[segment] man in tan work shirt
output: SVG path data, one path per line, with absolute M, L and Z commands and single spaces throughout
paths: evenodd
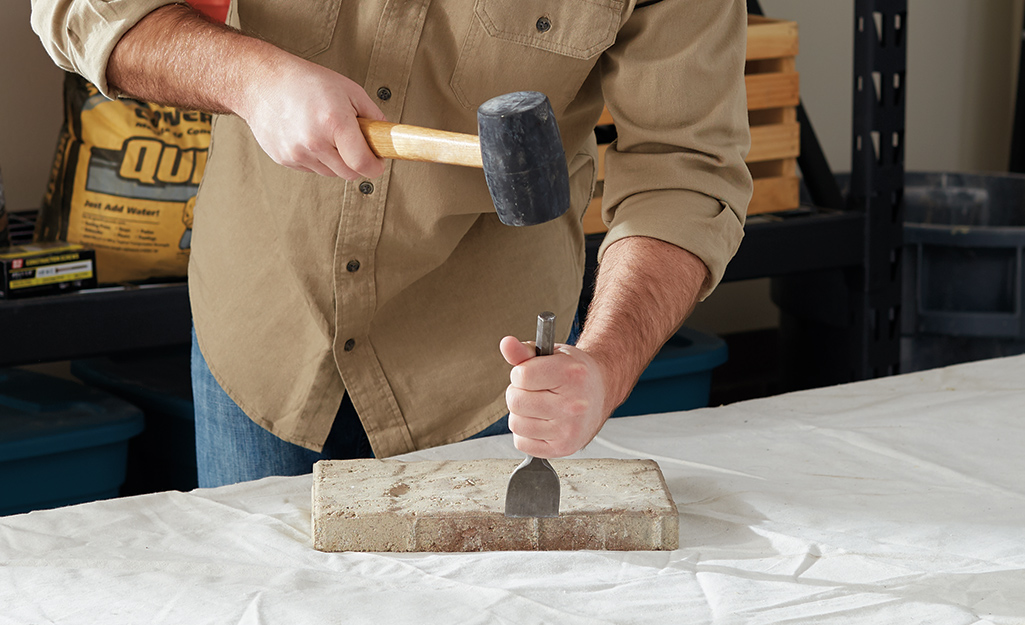
M 480 432 L 507 413 L 516 448 L 539 457 L 565 456 L 585 447 L 628 394 L 648 362 L 699 301 L 714 288 L 740 242 L 752 182 L 743 161 L 749 144 L 743 76 L 746 18 L 743 0 L 236 0 L 224 27 L 171 0 L 33 0 L 33 26 L 56 63 L 93 81 L 103 93 L 221 113 L 215 121 L 209 160 L 196 205 L 189 277 L 195 332 L 194 368 L 211 381 L 196 394 L 201 486 L 307 470 L 343 429 L 356 431 L 382 457 L 460 440 Z M 475 134 L 477 106 L 494 96 L 524 89 L 547 94 L 560 127 L 570 170 L 571 207 L 565 216 L 543 225 L 515 228 L 499 224 L 480 169 L 378 159 L 363 140 L 357 116 Z M 568 336 L 578 300 L 584 259 L 581 218 L 595 186 L 597 153 L 593 130 L 605 102 L 616 121 L 618 140 L 607 153 L 603 217 L 608 226 L 594 300 L 577 345 L 558 345 L 554 356 L 532 360 L 533 347 L 509 336 L 531 337 L 537 312 L 554 310 L 561 339 Z M 247 427 L 275 442 L 252 447 L 245 439 Z M 273 456 L 296 450 L 296 460 L 277 465 Z M 204 467 L 226 459 L 231 468 Z

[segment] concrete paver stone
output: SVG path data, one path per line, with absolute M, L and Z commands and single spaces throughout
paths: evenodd
M 678 513 L 658 465 L 653 460 L 591 459 L 552 460 L 561 482 L 560 516 L 552 518 L 511 518 L 504 516 L 504 499 L 509 476 L 520 461 L 503 459 L 455 461 L 413 461 L 367 459 L 320 461 L 314 467 L 312 496 L 313 546 L 320 551 L 407 552 L 448 552 L 517 550 L 673 550 L 678 548 Z

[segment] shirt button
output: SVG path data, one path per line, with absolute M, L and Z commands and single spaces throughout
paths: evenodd
M 363 194 L 368 195 L 374 193 L 374 185 L 368 181 L 364 181 L 359 185 L 359 189 Z
M 350 338 L 346 341 L 344 345 L 344 349 L 346 352 L 350 352 L 354 349 L 355 345 L 355 340 Z
M 360 264 L 358 260 L 353 259 L 347 262 L 346 268 L 348 272 L 353 273 L 360 269 Z
M 549 18 L 545 16 L 543 16 L 537 19 L 536 26 L 537 31 L 543 33 L 551 30 L 552 24 Z
M 385 87 L 380 87 L 377 91 L 377 96 L 380 100 L 384 101 L 388 101 L 391 97 L 392 93 L 389 88 Z

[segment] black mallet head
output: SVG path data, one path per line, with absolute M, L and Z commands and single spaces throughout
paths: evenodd
M 520 226 L 541 224 L 563 215 L 569 207 L 569 189 L 567 163 L 558 127 L 548 98 L 543 93 L 525 91 L 507 94 L 490 99 L 478 108 L 479 138 L 485 178 L 499 218 L 506 225 Z

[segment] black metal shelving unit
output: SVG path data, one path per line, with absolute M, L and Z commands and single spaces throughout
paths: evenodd
M 889 375 L 899 372 L 900 346 L 901 261 L 903 238 L 903 216 L 907 0 L 854 0 L 854 51 L 852 144 L 852 170 L 842 213 L 858 223 L 839 238 L 832 238 L 829 244 L 846 248 L 853 242 L 858 248 L 856 262 L 839 262 L 832 267 L 810 264 L 794 274 L 773 274 L 772 296 L 781 309 L 782 390 L 815 387 Z M 809 190 L 836 187 L 835 179 L 824 163 L 799 162 Z M 784 235 L 777 243 L 779 252 L 790 255 L 795 243 Z
M 818 274 L 833 272 L 841 276 L 842 305 L 835 348 L 823 349 L 820 335 L 813 339 L 815 351 L 795 356 L 808 370 L 823 371 L 823 364 L 806 360 L 830 358 L 825 369 L 834 371 L 834 379 L 805 381 L 801 386 L 869 378 L 896 372 L 899 361 L 900 258 L 902 217 L 905 55 L 907 0 L 855 0 L 855 49 L 854 152 L 851 191 L 844 201 L 801 107 L 802 155 L 798 162 L 814 205 L 790 213 L 752 217 L 748 222 L 744 242 L 725 273 L 728 281 L 773 277 L 774 291 L 801 292 L 814 298 Z M 83 292 L 22 300 L 0 301 L 0 367 L 178 345 L 188 343 L 191 323 L 186 284 L 174 283 Z M 601 235 L 591 235 L 587 243 L 592 256 Z M 756 0 L 751 0 L 752 13 L 759 13 Z M 11 219 L 26 221 L 15 212 Z
M 181 345 L 190 341 L 191 319 L 187 289 L 184 284 L 165 284 L 140 287 L 117 288 L 0 302 L 0 367 L 75 359 L 105 354 Z
M 103 288 L 64 294 L 0 301 L 0 367 L 68 360 L 104 354 L 165 347 L 184 344 L 190 340 L 191 318 L 187 288 L 184 281 Z M 11 243 L 18 244 L 31 242 L 35 215 L 13 212 L 10 216 Z

